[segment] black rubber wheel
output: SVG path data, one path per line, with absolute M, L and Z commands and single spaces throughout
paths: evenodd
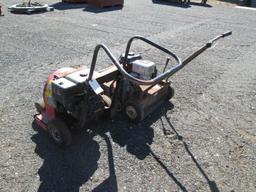
M 128 101 L 125 108 L 125 113 L 126 115 L 132 122 L 137 123 L 141 121 L 142 119 L 143 121 L 144 115 L 144 110 L 143 108 L 138 102 L 134 101 Z
M 169 86 L 168 87 L 166 100 L 168 100 L 168 101 L 175 95 L 175 91 L 173 87 Z
M 42 113 L 42 112 L 45 108 L 45 104 L 43 98 L 39 99 L 36 103 L 35 101 L 35 107 L 38 113 Z
M 66 146 L 70 145 L 72 141 L 72 137 L 71 133 L 66 124 L 64 121 L 58 118 L 56 118 L 49 123 L 48 128 L 48 132 L 50 136 L 53 140 L 58 146 Z

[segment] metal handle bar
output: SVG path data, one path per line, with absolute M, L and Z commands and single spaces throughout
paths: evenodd
M 221 38 L 223 38 L 232 34 L 232 31 L 227 31 L 229 32 L 226 32 L 216 37 L 208 42 L 203 46 L 189 56 L 183 61 L 182 61 L 181 65 L 175 66 L 172 68 L 170 74 L 169 72 L 169 76 L 168 78 L 167 76 L 167 81 L 169 77 L 174 74 L 180 70 L 184 67 L 199 55 L 207 49 L 211 47 L 213 43 Z
M 147 82 L 143 80 L 139 79 L 136 78 L 127 73 L 120 63 L 119 62 L 113 55 L 109 49 L 104 44 L 100 44 L 95 47 L 95 48 L 92 61 L 90 70 L 89 75 L 87 80 L 90 81 L 92 79 L 97 59 L 98 53 L 101 47 L 103 49 L 113 63 L 118 69 L 121 74 L 126 78 L 132 82 L 136 84 L 151 84 L 151 82 Z
M 155 84 L 168 77 L 169 77 L 172 69 L 169 70 L 162 74 L 161 74 L 154 78 L 150 80 L 143 80 L 136 78 L 128 73 L 127 73 L 123 67 L 119 62 L 113 55 L 107 47 L 103 44 L 100 44 L 95 47 L 95 48 L 91 65 L 90 72 L 88 78 L 88 80 L 91 80 L 93 76 L 93 74 L 95 67 L 97 59 L 98 53 L 101 47 L 105 52 L 118 69 L 121 74 L 130 81 L 136 84 L 143 85 L 150 85 Z M 126 63 L 131 44 L 134 39 L 139 39 L 155 47 L 172 56 L 178 63 L 179 64 L 177 66 L 181 65 L 181 61 L 180 58 L 170 51 L 154 43 L 143 37 L 139 36 L 133 36 L 128 42 L 125 55 L 124 63 Z
M 220 35 L 209 41 L 209 42 L 211 45 L 210 46 L 216 41 L 221 38 L 223 38 L 227 36 L 232 35 L 232 31 L 228 31 Z
M 134 77 L 125 71 L 125 70 L 119 62 L 113 55 L 109 49 L 103 44 L 100 44 L 95 47 L 95 48 L 92 61 L 90 70 L 89 75 L 87 80 L 89 81 L 92 80 L 93 74 L 95 67 L 97 59 L 97 58 L 100 48 L 102 48 L 114 64 L 118 69 L 121 74 L 127 79 L 132 82 L 139 85 L 150 85 L 155 84 L 160 81 L 166 78 L 166 74 L 162 74 L 155 78 L 151 80 L 142 80 Z
M 175 59 L 178 64 L 181 64 L 181 62 L 180 58 L 173 53 L 169 50 L 149 40 L 141 36 L 136 35 L 136 36 L 133 37 L 129 39 L 128 44 L 127 42 L 126 52 L 125 50 L 124 64 L 126 64 L 128 56 L 131 46 L 132 42 L 136 39 L 138 39 L 160 50 L 161 50 L 161 51 L 166 53 Z
M 167 53 L 173 57 L 178 63 L 178 64 L 167 71 L 150 80 L 142 80 L 134 77 L 126 72 L 122 65 L 119 62 L 113 55 L 110 51 L 104 44 L 100 44 L 96 46 L 94 52 L 90 70 L 88 78 L 88 81 L 92 79 L 97 59 L 98 53 L 101 47 L 103 49 L 122 75 L 130 81 L 136 84 L 145 85 L 153 85 L 169 77 L 181 69 L 192 60 L 202 53 L 202 52 L 211 47 L 214 42 L 221 38 L 223 38 L 232 34 L 232 33 L 233 32 L 229 31 L 227 32 L 222 34 L 211 40 L 203 46 L 200 49 L 193 53 L 182 62 L 181 61 L 177 56 L 168 50 L 144 38 L 140 36 L 136 36 L 130 39 L 127 45 L 124 61 L 128 60 L 127 59 L 131 44 L 134 39 L 139 39 Z
M 191 61 L 207 49 L 211 47 L 213 43 L 221 38 L 223 38 L 232 34 L 232 31 L 227 31 L 229 32 L 226 32 L 216 37 L 208 42 L 203 46 L 189 56 L 183 61 L 181 66 L 177 71 L 181 69 Z

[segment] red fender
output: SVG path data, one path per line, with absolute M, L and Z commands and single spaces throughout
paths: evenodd
M 41 114 L 37 114 L 35 117 L 35 119 L 38 125 L 44 129 L 47 130 L 48 126 L 48 122 L 49 122 L 55 118 L 57 114 L 56 113 L 54 102 L 53 98 L 52 97 L 52 93 L 51 84 L 53 80 L 63 77 L 80 69 L 75 68 L 65 67 L 55 71 L 55 72 L 50 75 L 45 83 L 43 91 L 43 98 L 45 105 L 45 109 Z M 50 98 L 51 100 L 52 98 L 52 104 L 50 100 Z

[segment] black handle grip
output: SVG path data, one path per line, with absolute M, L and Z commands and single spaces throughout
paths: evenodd
M 232 31 L 228 31 L 224 33 L 222 35 L 223 38 L 232 34 Z

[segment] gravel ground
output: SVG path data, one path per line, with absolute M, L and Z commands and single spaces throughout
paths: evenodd
M 14 0 L 0 0 L 5 16 L 0 18 L 0 135 L 0 191 L 38 191 L 42 192 L 51 191 L 201 191 L 256 192 L 256 67 L 255 63 L 256 37 L 256 11 L 238 9 L 216 5 L 204 7 L 193 4 L 189 7 L 181 7 L 174 4 L 163 4 L 156 1 L 136 0 L 125 1 L 125 8 L 95 9 L 82 4 L 74 5 L 63 4 L 53 0 L 45 1 L 55 7 L 55 11 L 42 14 L 28 15 L 19 15 L 6 12 L 7 6 L 20 1 Z M 216 46 L 203 54 L 172 78 L 176 93 L 175 97 L 138 125 L 131 124 L 122 116 L 112 121 L 105 120 L 94 125 L 96 134 L 76 133 L 72 146 L 66 149 L 58 149 L 33 122 L 35 111 L 33 104 L 41 96 L 43 84 L 49 74 L 58 68 L 64 66 L 89 65 L 94 47 L 99 43 L 105 43 L 117 57 L 124 51 L 125 44 L 130 37 L 136 34 L 142 35 L 174 51 L 183 59 L 208 40 L 227 30 L 233 30 L 233 35 L 218 42 Z M 133 50 L 146 53 L 143 55 L 159 62 L 164 62 L 164 57 L 156 51 L 138 43 Z M 105 57 L 100 57 L 98 68 L 103 68 L 108 62 Z

